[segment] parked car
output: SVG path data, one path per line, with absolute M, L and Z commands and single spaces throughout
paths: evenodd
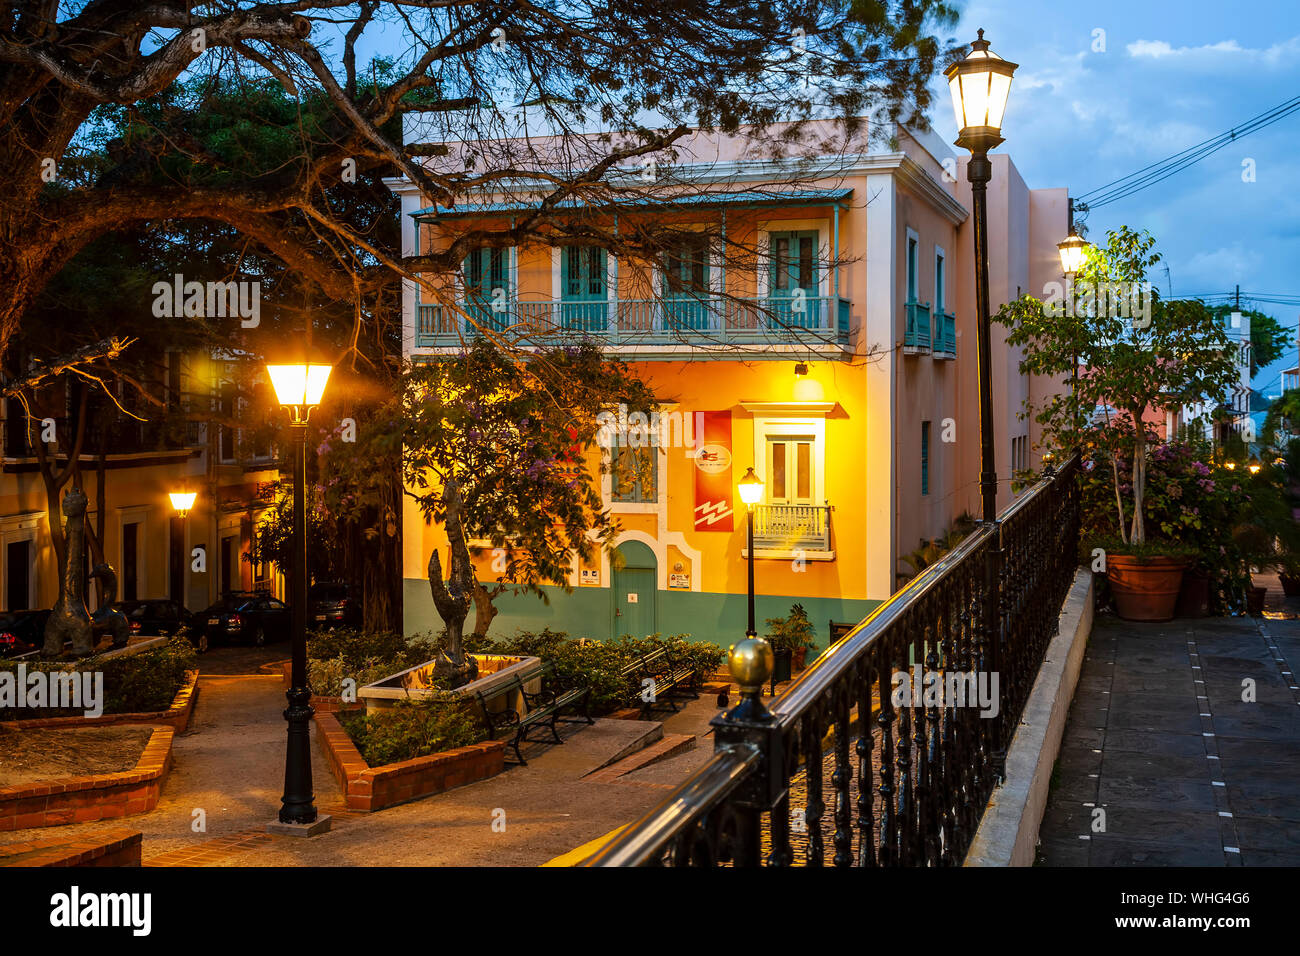
M 151 635 L 173 636 L 179 633 L 191 623 L 193 616 L 182 604 L 170 599 L 148 599 L 118 602 L 114 606 L 127 617 L 132 635 Z
M 244 643 L 257 646 L 288 639 L 291 626 L 291 610 L 286 604 L 268 595 L 260 594 L 233 594 L 225 596 L 210 608 L 197 616 L 196 628 L 201 628 L 210 643 Z
M 47 609 L 0 612 L 0 658 L 28 652 L 43 646 L 45 625 L 51 612 Z
M 360 628 L 362 624 L 362 608 L 361 603 L 350 586 L 342 583 L 319 583 L 309 587 L 308 627 L 329 628 L 341 625 Z

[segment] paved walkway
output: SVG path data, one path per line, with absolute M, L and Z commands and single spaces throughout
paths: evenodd
M 1105 617 L 1094 626 L 1065 733 L 1040 836 L 1040 866 L 1300 866 L 1300 691 L 1293 666 L 1300 663 L 1300 620 L 1220 618 L 1139 625 Z
M 707 722 L 718 710 L 708 694 L 664 719 L 664 732 L 700 735 L 696 749 L 613 780 L 586 776 L 647 731 L 645 722 L 603 719 L 592 726 L 569 724 L 561 731 L 565 744 L 525 746 L 526 767 L 508 766 L 505 772 L 488 780 L 371 814 L 350 812 L 318 746 L 312 746 L 313 773 L 317 807 L 334 815 L 332 832 L 310 839 L 270 836 L 265 829 L 280 807 L 285 743 L 284 694 L 281 677 L 238 673 L 201 675 L 198 700 L 189 730 L 174 740 L 174 762 L 157 808 L 146 815 L 69 826 L 0 833 L 0 844 L 125 826 L 142 831 L 144 866 L 385 865 L 540 865 L 635 819 L 708 758 L 714 748 Z M 264 655 L 235 657 L 226 648 L 200 659 L 202 669 L 254 671 Z M 502 810 L 506 818 L 504 831 L 491 825 Z

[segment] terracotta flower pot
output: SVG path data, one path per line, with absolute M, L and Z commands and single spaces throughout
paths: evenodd
M 805 668 L 806 664 L 807 647 L 801 647 L 793 651 L 793 668 L 795 672 L 801 671 Z
M 1107 576 L 1119 616 L 1125 620 L 1142 621 L 1167 621 L 1173 618 L 1185 569 L 1188 563 L 1187 559 L 1162 556 L 1139 558 L 1130 555 L 1112 554 L 1107 556 Z
M 1247 589 L 1247 610 L 1250 615 L 1255 616 L 1262 616 L 1267 592 L 1267 588 L 1260 586 L 1252 586 Z
M 1300 577 L 1295 577 L 1285 573 L 1280 575 L 1280 579 L 1285 596 L 1290 597 L 1300 596 Z

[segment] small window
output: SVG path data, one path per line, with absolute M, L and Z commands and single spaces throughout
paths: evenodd
M 770 504 L 812 504 L 814 487 L 813 462 L 813 439 L 809 437 L 791 437 L 768 438 L 767 461 L 769 479 L 765 484 L 767 499 Z
M 935 301 L 934 306 L 936 315 L 942 315 L 946 313 L 945 266 L 945 258 L 942 251 L 937 251 L 935 261 Z
M 909 235 L 907 239 L 907 298 L 909 302 L 917 301 L 918 279 L 918 240 L 913 236 Z
M 921 424 L 921 493 L 924 497 L 929 494 L 929 456 L 931 423 L 924 420 Z
M 657 448 L 653 446 L 640 447 L 622 446 L 615 444 L 610 447 L 611 459 L 611 500 L 624 503 L 657 503 Z

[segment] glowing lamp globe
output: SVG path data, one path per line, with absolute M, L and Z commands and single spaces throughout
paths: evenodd
M 333 367 L 326 364 L 300 364 L 267 365 L 267 371 L 271 378 L 277 399 L 281 405 L 291 407 L 314 407 L 320 404 L 325 387 Z
M 1013 74 L 1018 65 L 1003 59 L 992 52 L 980 29 L 968 55 L 945 70 L 952 98 L 959 135 L 957 145 L 974 150 L 987 150 L 1002 142 L 1001 129 Z
M 1070 236 L 1058 243 L 1058 249 L 1062 271 L 1065 276 L 1072 277 L 1078 273 L 1084 261 L 1089 243 L 1071 230 Z
M 742 502 L 747 506 L 752 506 L 758 503 L 761 499 L 763 491 L 763 483 L 750 467 L 737 486 Z

